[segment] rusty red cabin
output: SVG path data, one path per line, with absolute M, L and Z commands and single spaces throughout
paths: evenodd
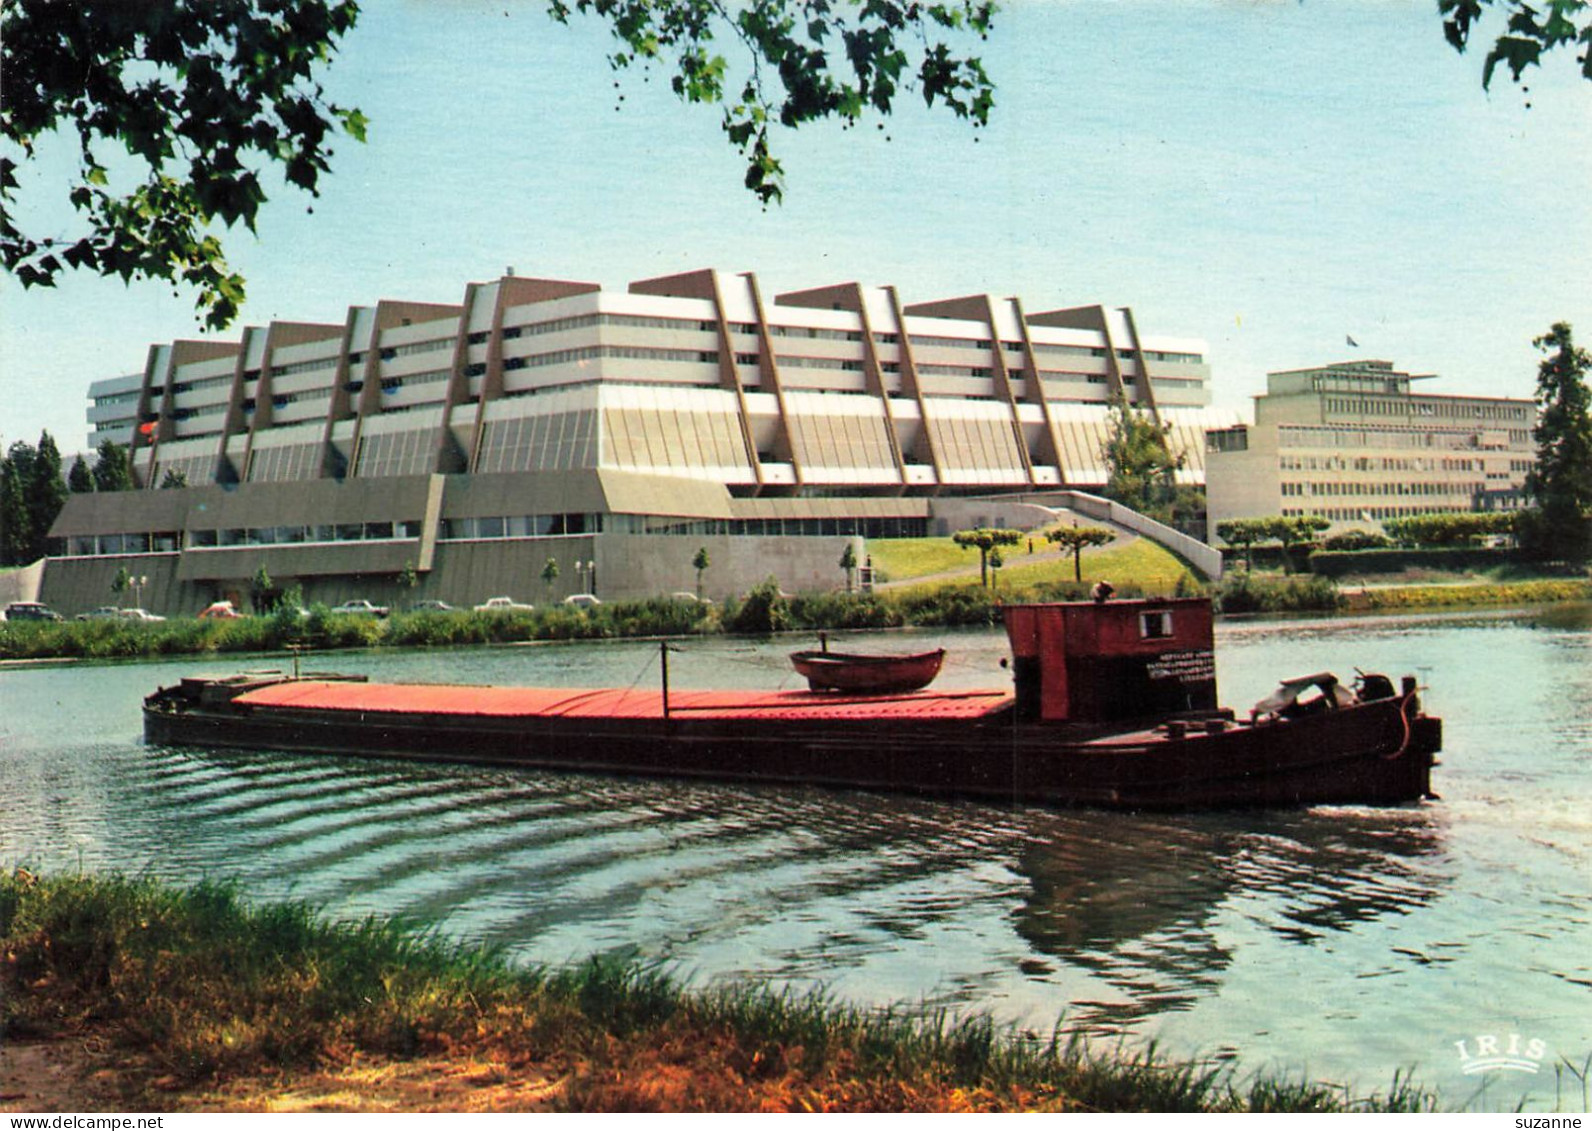
M 1036 604 L 1007 607 L 1003 613 L 1012 650 L 1019 719 L 1062 722 L 1101 723 L 1213 710 L 1217 705 L 1212 614 L 1208 598 L 1166 600 Z

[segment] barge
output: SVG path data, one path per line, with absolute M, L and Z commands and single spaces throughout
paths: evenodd
M 374 683 L 348 677 L 259 673 L 185 679 L 144 701 L 145 736 L 150 743 L 503 764 L 568 771 L 808 784 L 976 797 L 1010 802 L 1143 809 L 1405 803 L 1431 797 L 1430 772 L 1441 744 L 1441 721 L 1423 713 L 1414 679 L 1365 675 L 1351 688 L 1325 672 L 1289 681 L 1244 717 L 1217 705 L 1211 605 L 1205 598 L 1013 605 L 1002 610 L 1012 652 L 1010 689 L 889 692 L 669 690 L 666 672 L 659 689 L 562 689 Z

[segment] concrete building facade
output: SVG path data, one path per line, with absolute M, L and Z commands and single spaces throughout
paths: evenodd
M 1336 527 L 1375 528 L 1384 520 L 1425 513 L 1464 512 L 1520 504 L 1525 477 L 1536 458 L 1531 433 L 1537 414 L 1531 400 L 1442 395 L 1414 391 L 1413 382 L 1431 379 L 1395 370 L 1391 361 L 1365 360 L 1268 374 L 1267 393 L 1255 397 L 1254 424 L 1208 431 L 1205 456 L 1209 540 L 1214 543 L 1216 523 L 1235 518 L 1314 515 L 1330 519 Z
M 143 370 L 91 384 L 90 447 L 109 439 L 130 447 L 138 491 L 131 497 L 74 496 L 51 532 L 60 541 L 45 591 L 70 608 L 125 558 L 140 558 L 155 603 L 183 612 L 237 591 L 262 564 L 278 582 L 298 581 L 312 600 L 385 594 L 407 566 L 421 579 L 412 596 L 470 603 L 497 594 L 554 598 L 595 585 L 604 596 L 628 596 L 692 588 L 691 555 L 704 544 L 716 563 L 711 580 L 726 592 L 775 573 L 788 588 L 836 585 L 843 539 L 927 534 L 937 498 L 1100 486 L 1109 406 L 1118 398 L 1154 416 L 1186 455 L 1185 482 L 1203 482 L 1206 429 L 1235 423 L 1237 415 L 1210 409 L 1210 369 L 1202 341 L 1141 334 L 1131 310 L 1091 306 L 1026 313 L 1020 300 L 975 296 L 906 305 L 893 288 L 846 284 L 764 298 L 755 276 L 705 271 L 636 282 L 620 293 L 593 284 L 513 276 L 467 287 L 458 305 L 389 301 L 350 309 L 340 323 L 280 323 L 246 329 L 238 342 L 182 341 L 150 347 Z M 547 557 L 560 563 L 556 586 L 538 580 Z

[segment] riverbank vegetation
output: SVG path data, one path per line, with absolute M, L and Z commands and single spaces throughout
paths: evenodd
M 1094 1053 L 1062 1033 L 1040 1035 L 1004 1029 L 987 1020 L 857 1008 L 815 996 L 744 985 L 691 991 L 657 969 L 598 958 L 569 968 L 528 968 L 382 920 L 334 924 L 303 904 L 248 905 L 228 886 L 208 882 L 181 890 L 144 879 L 33 876 L 19 870 L 0 880 L 0 1041 L 93 1039 L 103 1061 L 89 1068 L 118 1075 L 118 1102 L 148 1110 L 190 1110 L 224 1101 L 232 1110 L 267 1110 L 298 1074 L 358 1063 L 365 1068 L 342 1091 L 344 1106 L 380 1108 L 382 1083 L 401 1074 L 372 1068 L 438 1057 L 477 1069 L 468 1076 L 484 1090 L 507 1080 L 502 1107 L 578 1111 L 1263 1111 L 1431 1110 L 1436 1099 L 1396 1075 L 1388 1092 L 1363 1097 L 1328 1083 L 1237 1074 L 1230 1066 L 1172 1062 L 1152 1049 Z M 456 1093 L 426 1106 L 481 1109 L 483 1096 L 468 1096 Z

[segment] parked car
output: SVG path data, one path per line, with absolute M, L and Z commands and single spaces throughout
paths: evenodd
M 113 620 L 121 618 L 122 610 L 116 606 L 101 606 L 86 612 L 78 614 L 74 619 L 80 621 L 87 621 L 105 619 Z
M 7 606 L 4 612 L 4 619 L 10 621 L 24 621 L 28 620 L 56 622 L 63 619 L 61 615 L 42 603 L 36 602 L 13 602 Z
M 475 607 L 475 611 L 497 612 L 518 611 L 522 610 L 527 611 L 533 609 L 533 605 L 515 602 L 512 598 L 505 596 L 491 598 Z
M 237 610 L 232 602 L 228 600 L 213 602 L 198 614 L 199 619 L 238 619 L 242 615 Z
M 164 616 L 151 613 L 141 608 L 125 608 L 120 610 L 120 618 L 140 622 L 161 622 L 165 620 Z
M 684 591 L 680 591 L 670 594 L 670 600 L 685 602 L 706 606 L 710 606 L 715 603 L 712 599 L 704 597 L 698 597 L 695 593 Z
M 370 601 L 363 599 L 355 599 L 343 603 L 331 609 L 331 613 L 338 614 L 371 615 L 385 618 L 389 613 L 389 608 L 375 605 Z
M 449 612 L 456 611 L 455 607 L 441 600 L 430 599 L 417 602 L 413 607 L 414 611 L 421 612 Z
M 591 593 L 578 593 L 564 597 L 564 604 L 588 609 L 602 604 L 601 600 Z

